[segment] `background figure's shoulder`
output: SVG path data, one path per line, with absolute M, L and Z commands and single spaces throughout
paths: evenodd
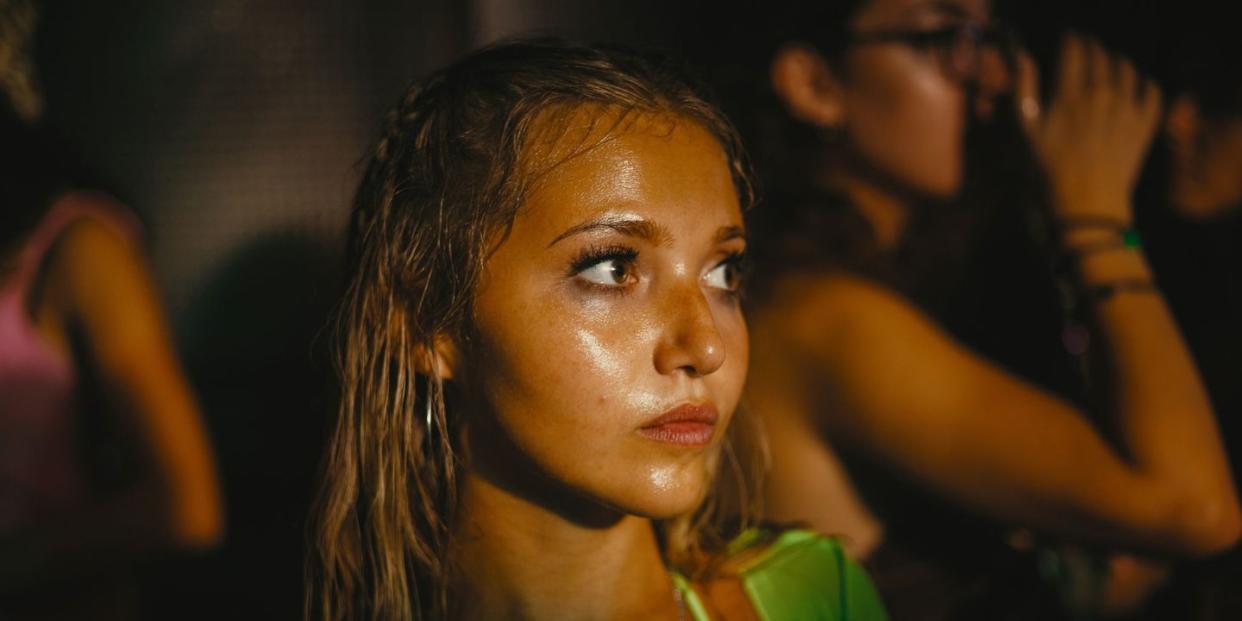
M 85 246 L 82 252 L 75 252 L 88 264 L 93 261 L 91 244 L 80 242 L 103 239 L 110 246 L 123 246 L 128 249 L 142 247 L 142 228 L 137 217 L 119 201 L 104 193 L 84 190 L 70 190 L 59 195 L 49 204 L 22 243 L 18 257 L 15 282 L 18 288 L 26 290 L 50 267 L 54 268 L 79 246 Z
M 793 529 L 780 532 L 749 531 L 741 536 L 731 549 L 731 555 L 738 557 L 738 573 L 755 609 L 764 621 L 808 620 L 829 621 L 885 621 L 887 616 L 875 590 L 863 569 L 848 557 L 837 540 L 808 530 Z
M 873 339 L 894 337 L 893 326 L 905 328 L 916 325 L 930 325 L 931 320 L 900 292 L 880 281 L 843 271 L 784 275 L 771 289 L 764 303 L 749 310 L 748 319 L 752 329 L 752 341 L 765 339 L 779 343 L 787 352 L 807 354 L 812 362 L 835 359 L 852 363 L 856 348 L 866 351 L 871 348 Z
M 47 219 L 52 229 L 61 230 L 82 220 L 88 220 L 96 224 L 103 225 L 129 243 L 137 245 L 142 241 L 142 227 L 138 218 L 131 210 L 115 198 L 103 192 L 91 190 L 70 190 L 57 197 L 49 208 Z
M 891 285 L 881 280 L 841 270 L 820 272 L 808 272 L 782 275 L 774 283 L 759 310 L 783 309 L 787 319 L 798 320 L 804 315 L 817 318 L 821 321 L 827 316 L 839 315 L 844 316 L 861 313 L 865 314 L 894 307 L 910 309 L 914 306 L 907 297 Z

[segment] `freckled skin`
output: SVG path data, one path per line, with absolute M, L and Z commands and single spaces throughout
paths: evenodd
M 709 133 L 691 121 L 659 117 L 644 119 L 549 171 L 516 216 L 511 232 L 488 261 L 475 303 L 472 339 L 463 349 L 462 377 L 457 377 L 474 428 L 468 432 L 473 470 L 500 477 L 532 464 L 545 481 L 508 480 L 506 485 L 557 486 L 602 507 L 644 517 L 667 518 L 693 509 L 707 489 L 709 459 L 719 446 L 744 384 L 748 353 L 747 331 L 736 297 L 712 284 L 707 276 L 745 246 L 742 238 L 719 239 L 721 229 L 743 226 L 741 212 L 723 151 Z M 675 446 L 638 435 L 639 427 L 672 408 L 687 403 L 712 405 L 720 415 L 712 441 L 706 448 Z M 574 273 L 574 262 L 593 249 L 623 247 L 637 254 L 627 273 L 633 281 L 621 287 L 601 287 Z M 606 227 L 588 229 L 554 241 L 571 228 L 600 219 L 649 222 L 660 229 L 660 235 L 645 239 Z

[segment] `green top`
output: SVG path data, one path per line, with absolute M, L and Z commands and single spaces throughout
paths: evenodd
M 782 533 L 763 550 L 743 562 L 739 573 L 743 587 L 759 617 L 765 621 L 886 621 L 887 615 L 873 587 L 863 570 L 847 557 L 837 541 L 810 531 L 790 530 Z M 684 576 L 674 573 L 673 579 L 694 621 L 711 621 L 703 604 Z M 729 546 L 730 556 L 742 553 L 757 545 L 762 545 L 768 537 L 767 533 L 753 529 L 745 532 Z

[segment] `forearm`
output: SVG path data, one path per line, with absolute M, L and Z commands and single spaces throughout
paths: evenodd
M 1120 288 L 1101 296 L 1084 295 L 1098 329 L 1100 350 L 1111 374 L 1109 388 L 1120 439 L 1135 467 L 1146 477 L 1166 488 L 1184 491 L 1174 518 L 1206 539 L 1234 539 L 1238 530 L 1238 505 L 1211 405 L 1189 352 L 1164 299 L 1157 288 Z M 1089 293 L 1119 283 L 1154 283 L 1152 272 L 1140 249 L 1122 247 L 1087 253 L 1078 259 L 1078 276 L 1083 290 Z M 1081 247 L 1090 232 L 1067 236 L 1066 245 Z
M 141 356 L 130 356 L 142 363 L 119 363 L 114 360 L 106 367 L 115 371 L 108 375 L 109 396 L 119 411 L 127 412 L 135 427 L 135 435 L 143 447 L 151 472 L 152 483 L 159 493 L 160 514 L 165 522 L 161 527 L 168 536 L 167 544 L 174 547 L 195 549 L 212 547 L 222 539 L 224 528 L 224 510 L 213 457 L 206 430 L 188 385 L 172 358 L 151 352 Z

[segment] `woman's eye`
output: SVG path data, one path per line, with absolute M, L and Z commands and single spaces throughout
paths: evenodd
M 617 258 L 611 258 L 602 260 L 587 267 L 579 272 L 578 276 L 592 283 L 607 286 L 624 286 L 633 280 L 632 267 L 628 261 Z
M 705 275 L 705 280 L 708 286 L 727 291 L 736 291 L 740 283 L 740 275 L 737 261 L 733 259 L 729 259 L 718 265 Z

